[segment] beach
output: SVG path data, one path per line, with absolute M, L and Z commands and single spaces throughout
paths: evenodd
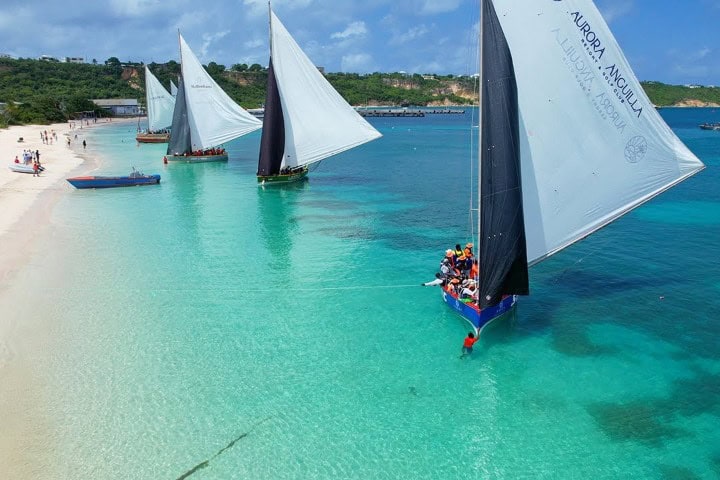
M 13 126 L 0 131 L 0 150 L 3 156 L 0 172 L 0 296 L 2 303 L 16 310 L 15 301 L 24 303 L 32 301 L 33 295 L 30 291 L 26 298 L 9 298 L 11 288 L 26 265 L 44 248 L 56 248 L 48 234 L 48 225 L 52 210 L 61 196 L 75 190 L 64 180 L 68 177 L 87 173 L 98 167 L 91 143 L 84 150 L 82 144 L 88 131 L 109 124 L 103 122 L 85 125 L 81 129 L 79 122 L 73 122 L 74 129 L 67 123 L 44 125 Z M 44 449 L 47 445 L 48 424 L 34 363 L 37 353 L 49 345 L 47 323 L 52 320 L 51 316 L 26 316 L 19 323 L 17 315 L 0 315 L 0 424 L 4 433 L 0 438 L 0 462 L 7 478 L 36 478 L 40 459 L 48 457 L 37 449 Z M 45 168 L 38 178 L 30 174 L 13 172 L 7 166 L 13 163 L 16 155 L 22 164 L 24 150 L 40 151 L 40 162 Z M 41 136 L 44 132 L 57 134 L 52 142 L 43 143 Z

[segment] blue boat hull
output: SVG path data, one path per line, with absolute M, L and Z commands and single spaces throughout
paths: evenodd
M 443 288 L 441 289 L 443 300 L 450 308 L 460 315 L 472 325 L 476 331 L 480 331 L 491 322 L 499 318 L 513 309 L 517 300 L 517 296 L 513 295 L 505 296 L 497 305 L 480 310 L 470 305 L 463 302 L 454 294 L 448 292 Z
M 160 175 L 146 175 L 141 177 L 131 177 L 127 176 L 113 177 L 94 176 L 70 178 L 66 180 L 75 187 L 79 189 L 98 188 L 107 188 L 122 187 L 159 184 L 160 180 Z

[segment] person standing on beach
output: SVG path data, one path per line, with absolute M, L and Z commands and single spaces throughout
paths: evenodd
M 86 142 L 84 139 L 82 143 L 84 150 L 86 147 Z
M 40 171 L 38 162 L 33 162 L 33 177 L 39 177 L 39 173 Z

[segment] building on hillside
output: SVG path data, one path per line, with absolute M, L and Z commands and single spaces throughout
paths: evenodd
M 82 57 L 64 57 L 64 62 L 67 63 L 74 63 L 81 64 L 85 63 L 84 58 Z
M 41 61 L 59 62 L 60 61 L 56 58 L 52 56 L 48 55 L 42 55 L 37 59 Z
M 110 112 L 114 116 L 135 116 L 140 114 L 140 108 L 137 99 L 92 99 L 94 104 Z

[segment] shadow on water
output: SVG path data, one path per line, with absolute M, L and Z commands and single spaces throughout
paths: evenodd
M 689 435 L 688 433 L 671 425 L 678 416 L 695 417 L 709 414 L 720 418 L 720 375 L 708 373 L 697 369 L 695 377 L 676 380 L 668 397 L 651 397 L 629 403 L 611 403 L 603 402 L 591 404 L 586 407 L 599 426 L 614 441 L 634 441 L 656 447 L 662 447 L 665 441 Z
M 666 418 L 669 412 L 657 409 L 654 405 L 643 400 L 629 403 L 595 403 L 587 407 L 587 411 L 595 420 L 602 430 L 611 440 L 619 442 L 626 441 L 632 441 L 657 448 L 665 447 L 665 441 L 679 438 L 688 435 L 685 431 L 669 425 Z
M 300 181 L 287 184 L 258 187 L 258 206 L 260 210 L 258 214 L 261 230 L 261 235 L 267 251 L 272 255 L 270 266 L 273 271 L 286 271 L 290 266 L 290 254 L 293 244 L 293 238 L 297 234 L 299 227 L 294 215 L 299 196 L 308 188 L 307 178 Z
M 660 464 L 659 467 L 660 478 L 664 480 L 700 480 L 701 477 L 697 475 L 691 470 L 687 468 L 671 465 Z

